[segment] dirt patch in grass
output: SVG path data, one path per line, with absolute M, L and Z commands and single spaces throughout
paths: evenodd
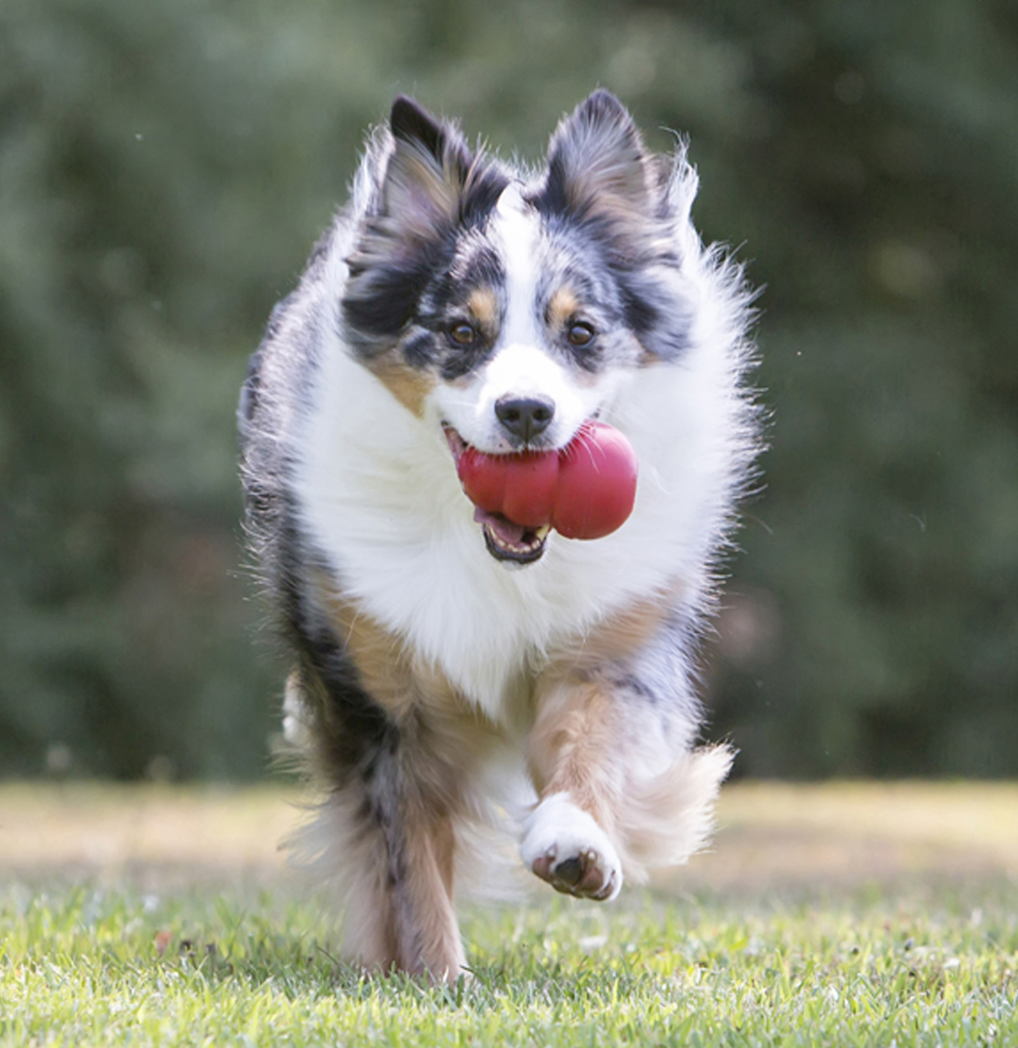
M 752 891 L 786 887 L 848 886 L 910 878 L 1018 877 L 1018 784 L 930 783 L 836 783 L 813 785 L 738 783 L 724 790 L 718 813 L 719 830 L 711 851 L 695 857 L 686 868 L 657 882 L 660 887 Z M 134 881 L 142 885 L 236 879 L 272 885 L 292 877 L 278 845 L 300 820 L 300 792 L 279 785 L 240 789 L 67 783 L 58 785 L 14 784 L 0 786 L 0 877 L 52 877 Z

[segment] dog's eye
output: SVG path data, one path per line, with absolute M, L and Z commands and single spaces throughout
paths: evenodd
M 592 340 L 595 333 L 593 327 L 589 324 L 585 322 L 576 322 L 569 326 L 567 336 L 569 341 L 573 346 L 580 347 L 586 347 Z
M 476 329 L 470 324 L 465 322 L 460 322 L 453 325 L 449 330 L 449 336 L 452 341 L 458 345 L 463 346 L 467 346 L 473 344 L 477 337 Z

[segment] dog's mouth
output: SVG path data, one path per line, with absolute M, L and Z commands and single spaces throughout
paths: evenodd
M 547 539 L 551 529 L 548 524 L 535 529 L 525 528 L 510 521 L 501 514 L 494 514 L 475 508 L 474 520 L 482 525 L 486 545 L 490 554 L 498 560 L 512 562 L 523 565 L 533 563 L 543 555 Z
M 551 528 L 549 524 L 534 528 L 525 527 L 510 520 L 501 513 L 493 513 L 475 506 L 474 521 L 481 525 L 488 552 L 497 560 L 511 564 L 526 565 L 536 562 L 543 554 Z M 445 423 L 443 429 L 456 466 L 467 447 L 466 442 L 454 428 Z

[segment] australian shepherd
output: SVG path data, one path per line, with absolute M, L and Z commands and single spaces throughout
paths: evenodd
M 704 843 L 733 752 L 725 745 L 701 745 L 695 664 L 697 646 L 715 596 L 717 568 L 758 448 L 756 412 L 744 377 L 753 353 L 747 337 L 751 297 L 738 266 L 716 247 L 704 247 L 689 218 L 698 180 L 681 146 L 670 157 L 650 154 L 629 113 L 613 95 L 600 89 L 562 119 L 539 169 L 521 169 L 469 145 L 456 124 L 437 119 L 406 97 L 396 98 L 388 123 L 371 134 L 347 204 L 316 247 L 297 289 L 275 308 L 243 389 L 239 413 L 248 530 L 260 571 L 295 662 L 285 690 L 284 728 L 322 792 L 312 820 L 295 837 L 296 852 L 331 876 L 344 895 L 346 951 L 363 964 L 454 980 L 467 970 L 453 900 L 477 826 L 511 834 L 524 867 L 559 892 L 604 902 L 654 867 L 681 863 Z M 640 464 L 634 506 L 626 522 L 601 538 L 576 538 L 477 508 L 463 492 L 456 464 L 466 448 L 491 456 L 559 451 L 592 419 L 623 433 Z M 505 879 L 513 862 L 493 846 L 472 867 L 491 883 Z

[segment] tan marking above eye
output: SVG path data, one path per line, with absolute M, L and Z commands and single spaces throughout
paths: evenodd
M 581 310 L 581 302 L 569 286 L 563 286 L 556 290 L 549 300 L 546 313 L 548 323 L 551 329 L 555 331 L 564 329 L 572 318 Z
M 494 331 L 498 323 L 498 300 L 494 291 L 490 288 L 485 287 L 473 290 L 467 300 L 467 307 L 471 315 L 477 322 L 478 326 L 489 333 Z

